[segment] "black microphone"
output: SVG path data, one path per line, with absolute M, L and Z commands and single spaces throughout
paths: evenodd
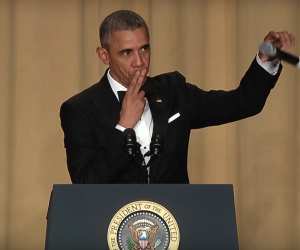
M 140 145 L 137 141 L 136 139 L 136 135 L 134 129 L 130 128 L 126 128 L 124 132 L 125 136 L 125 149 L 127 153 L 138 165 L 143 167 L 146 166 L 145 161 L 144 163 L 144 158 L 142 154 L 140 149 Z
M 265 42 L 260 45 L 259 50 L 261 53 L 265 55 L 275 59 L 276 58 L 280 59 L 295 66 L 300 69 L 300 60 L 299 56 L 297 56 L 281 50 L 280 49 L 275 47 L 272 43 L 268 42 Z
M 160 155 L 162 151 L 162 145 L 161 138 L 159 134 L 156 134 L 152 136 L 152 139 L 150 145 L 150 150 L 143 156 L 149 156 L 156 157 Z
M 161 152 L 162 146 L 161 139 L 159 134 L 155 134 L 153 137 L 150 145 L 150 149 L 151 155 L 155 156 L 159 156 Z
M 134 157 L 136 153 L 137 144 L 135 131 L 133 129 L 129 128 L 127 130 L 126 128 L 124 132 L 125 136 L 125 146 L 127 154 Z

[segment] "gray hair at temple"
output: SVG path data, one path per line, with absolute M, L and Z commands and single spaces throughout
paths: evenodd
M 117 31 L 130 30 L 134 30 L 138 28 L 145 28 L 145 30 L 149 38 L 149 32 L 147 24 L 141 16 L 134 12 L 129 10 L 119 10 L 112 13 L 105 18 L 101 24 L 99 30 L 99 34 L 101 46 L 104 48 L 108 48 L 109 44 L 109 39 L 112 32 Z

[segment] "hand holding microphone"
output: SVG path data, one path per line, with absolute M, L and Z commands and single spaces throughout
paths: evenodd
M 267 34 L 267 35 L 264 40 L 264 42 L 260 45 L 259 50 L 259 54 L 258 54 L 260 58 L 263 62 L 272 60 L 277 59 L 285 61 L 296 66 L 300 68 L 299 56 L 297 56 L 293 55 L 288 52 L 287 52 L 290 48 L 294 46 L 295 42 L 295 37 L 291 34 L 285 31 L 281 32 L 276 32 L 272 31 Z

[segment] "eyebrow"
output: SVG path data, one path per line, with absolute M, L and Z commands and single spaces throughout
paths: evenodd
M 133 51 L 133 49 L 125 48 L 127 49 L 123 49 L 119 51 L 119 54 L 123 54 L 125 52 L 129 52 Z
M 121 54 L 125 52 L 130 52 L 134 50 L 130 48 L 126 48 L 119 51 L 120 55 Z M 142 45 L 139 49 L 145 48 L 143 49 L 149 49 L 150 48 L 150 44 L 149 43 Z

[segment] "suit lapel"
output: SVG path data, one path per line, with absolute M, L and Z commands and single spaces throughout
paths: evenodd
M 153 122 L 153 128 L 152 139 L 154 135 L 159 135 L 161 139 L 162 143 L 163 143 L 166 134 L 167 128 L 168 122 L 167 124 L 168 114 L 168 108 L 167 101 L 164 94 L 162 92 L 159 85 L 159 82 L 154 81 L 153 79 L 149 78 L 148 81 L 150 81 L 151 86 L 151 90 L 149 94 L 148 100 L 150 109 L 151 111 Z
M 165 135 L 167 126 L 167 113 L 166 104 L 162 98 L 160 98 L 161 102 L 154 99 L 150 99 L 149 104 L 153 121 L 153 130 L 152 137 L 157 134 L 163 139 Z
M 100 81 L 96 86 L 96 90 L 94 93 L 93 99 L 93 103 L 98 111 L 99 115 L 101 114 L 101 116 L 98 120 L 101 122 L 103 122 L 107 125 L 111 126 L 115 126 L 119 120 L 119 117 L 121 106 L 119 102 L 113 92 L 108 81 L 107 76 L 107 70 L 104 75 Z
M 151 111 L 153 122 L 153 131 L 151 141 L 155 138 L 158 134 L 160 138 L 161 148 L 161 153 L 157 156 L 152 156 L 149 163 L 148 163 L 151 167 L 151 179 L 154 180 L 159 176 L 160 176 L 163 169 L 161 166 L 163 166 L 162 161 L 164 158 L 165 153 L 162 153 L 166 151 L 166 136 L 168 125 L 168 101 L 166 97 L 160 87 L 159 82 L 153 81 L 151 84 L 151 91 L 149 99 L 148 97 L 149 106 Z

